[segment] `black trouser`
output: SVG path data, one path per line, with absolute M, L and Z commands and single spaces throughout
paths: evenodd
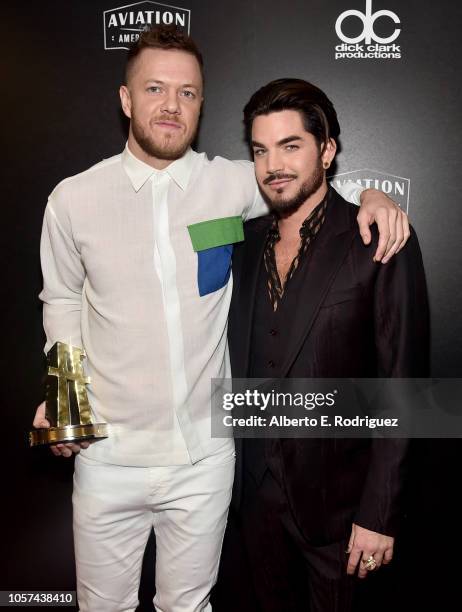
M 244 491 L 240 515 L 240 524 L 252 574 L 257 599 L 262 612 L 350 612 L 352 608 L 353 592 L 356 579 L 346 574 L 347 557 L 346 550 L 348 539 L 325 546 L 314 546 L 309 544 L 299 530 L 292 517 L 285 494 L 271 472 L 267 470 L 259 486 L 248 472 L 244 477 Z

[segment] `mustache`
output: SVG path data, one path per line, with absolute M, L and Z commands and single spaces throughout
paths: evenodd
M 291 174 L 277 173 L 273 173 L 263 180 L 263 184 L 266 185 L 276 180 L 288 179 L 297 178 L 297 175 Z

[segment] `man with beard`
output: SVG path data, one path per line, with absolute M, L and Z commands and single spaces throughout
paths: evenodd
M 230 376 L 226 333 L 231 291 L 230 273 L 232 246 L 243 239 L 242 219 L 261 215 L 267 210 L 257 190 L 251 162 L 232 162 L 218 157 L 211 161 L 190 149 L 196 133 L 203 97 L 202 57 L 193 40 L 172 28 L 155 28 L 142 34 L 128 56 L 126 83 L 120 89 L 122 107 L 131 124 L 125 151 L 59 184 L 51 195 L 45 214 L 41 250 L 44 281 L 42 297 L 48 350 L 58 340 L 85 348 L 86 370 L 92 381 L 87 391 L 97 421 L 108 422 L 109 437 L 94 444 L 61 444 L 51 448 L 56 455 L 69 456 L 83 449 L 76 459 L 73 500 L 78 597 L 81 611 L 135 610 L 143 554 L 152 526 L 156 536 L 156 609 L 170 612 L 210 610 L 209 593 L 215 580 L 235 469 L 233 441 L 210 438 L 210 379 Z M 407 238 L 407 220 L 383 194 L 368 190 L 364 195 L 361 232 L 366 236 L 373 217 L 381 218 L 385 235 L 377 256 L 389 258 Z M 48 426 L 43 404 L 38 408 L 34 426 Z
M 236 246 L 233 258 L 234 286 L 229 321 L 229 339 L 232 374 L 236 378 L 311 378 L 426 377 L 428 361 L 428 314 L 425 278 L 417 238 L 413 232 L 407 246 L 386 266 L 379 266 L 372 260 L 371 251 L 357 236 L 354 207 L 346 203 L 326 182 L 326 172 L 335 157 L 340 129 L 334 107 L 322 91 L 302 79 L 283 79 L 271 82 L 254 94 L 244 109 L 244 122 L 254 159 L 257 181 L 273 214 L 246 223 L 244 242 Z M 245 439 L 237 447 L 236 486 L 233 506 L 237 507 L 259 606 L 263 612 L 306 610 L 309 599 L 311 612 L 335 612 L 351 610 L 355 572 L 362 579 L 369 572 L 391 561 L 399 518 L 407 440 L 397 439 Z M 223 558 L 223 580 L 228 568 L 227 541 Z M 378 240 L 374 230 L 373 245 Z

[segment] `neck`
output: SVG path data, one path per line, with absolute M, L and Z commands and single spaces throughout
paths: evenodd
M 155 157 L 150 155 L 143 150 L 135 139 L 130 130 L 128 140 L 128 146 L 132 154 L 140 160 L 145 163 L 158 170 L 162 170 L 169 166 L 174 160 L 168 160 Z
M 299 237 L 299 232 L 302 225 L 305 220 L 309 215 L 323 199 L 325 197 L 328 188 L 325 176 L 322 185 L 311 195 L 305 201 L 295 212 L 287 216 L 280 217 L 278 224 L 281 240 L 291 240 Z

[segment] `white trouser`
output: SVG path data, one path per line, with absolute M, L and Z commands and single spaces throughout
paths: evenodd
M 80 455 L 76 457 L 73 498 L 74 518 L 74 537 L 77 573 L 77 593 L 81 612 L 126 612 L 135 610 L 138 604 L 138 592 L 143 554 L 152 526 L 156 536 L 156 592 L 154 603 L 157 612 L 210 612 L 209 594 L 216 579 L 231 493 L 234 471 L 234 453 L 227 444 L 224 450 L 193 465 L 166 467 L 129 467 L 103 463 Z

